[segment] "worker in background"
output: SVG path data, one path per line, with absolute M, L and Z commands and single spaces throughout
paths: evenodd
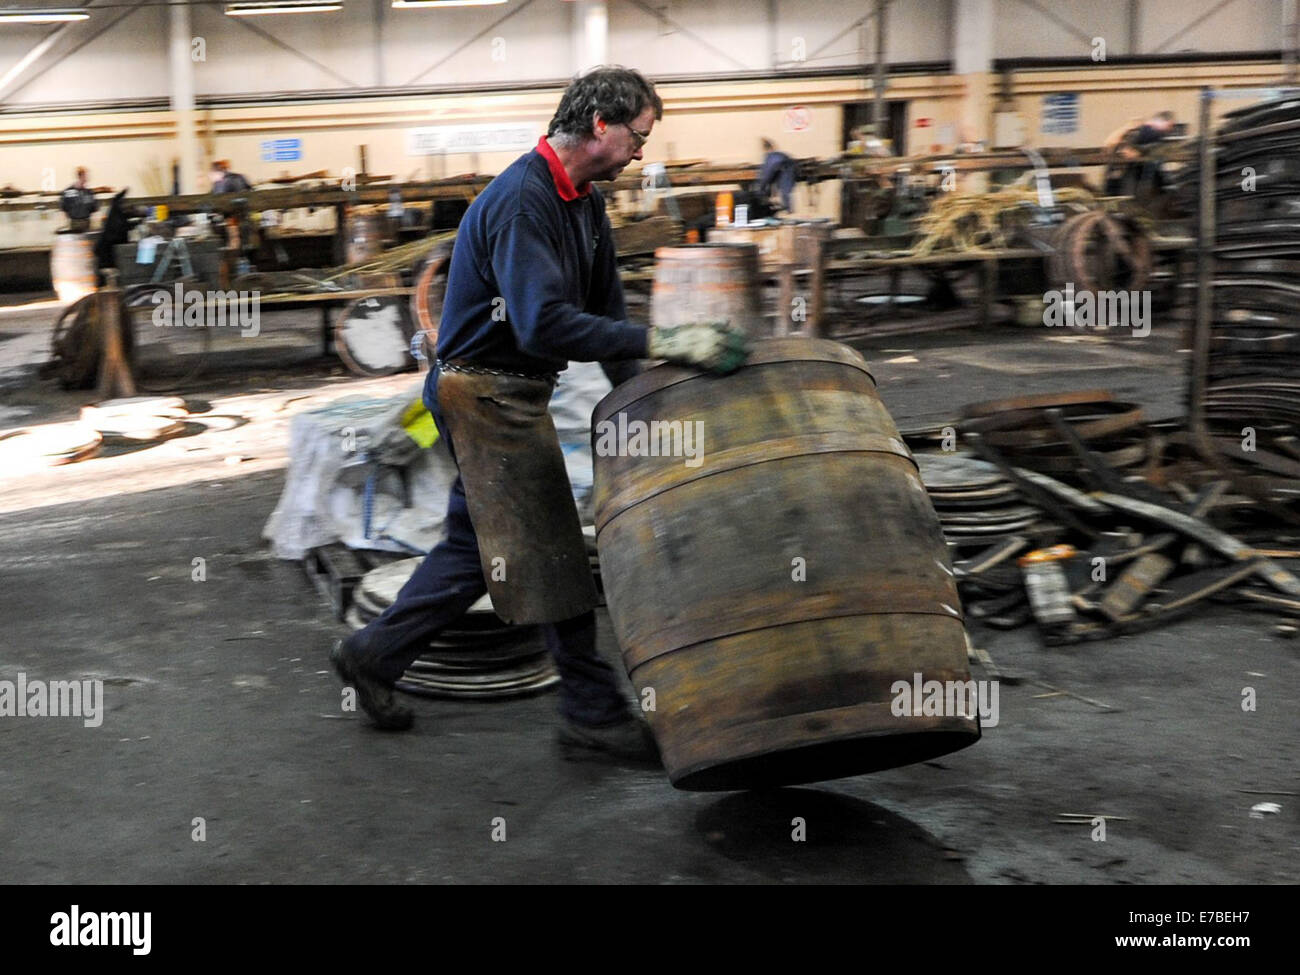
M 1112 164 L 1107 173 L 1105 189 L 1106 195 L 1136 195 L 1145 190 L 1151 195 L 1163 189 L 1163 177 L 1158 160 L 1150 158 L 1150 150 L 1169 136 L 1175 130 L 1176 120 L 1174 113 L 1166 110 L 1157 113 L 1148 119 L 1135 118 L 1111 133 L 1102 145 L 1123 164 Z
M 434 365 L 426 379 L 424 399 L 460 471 L 450 490 L 445 538 L 429 553 L 385 613 L 335 646 L 331 662 L 376 726 L 397 731 L 411 726 L 413 713 L 393 699 L 393 684 L 443 628 L 453 624 L 487 591 L 497 614 L 511 624 L 539 624 L 560 676 L 561 742 L 569 753 L 635 761 L 658 758 L 648 726 L 626 699 L 614 670 L 597 655 L 594 583 L 572 491 L 548 406 L 558 373 L 572 360 L 601 362 L 615 384 L 635 374 L 637 359 L 660 358 L 721 373 L 736 369 L 747 355 L 744 334 L 720 322 L 649 328 L 628 321 L 611 227 L 596 181 L 614 180 L 641 152 L 663 110 L 660 97 L 641 73 L 623 68 L 598 68 L 571 82 L 537 147 L 515 161 L 474 200 L 461 223 L 450 265 Z
M 792 210 L 792 195 L 797 179 L 797 164 L 789 155 L 778 150 L 770 139 L 762 138 L 761 144 L 764 155 L 756 180 L 756 192 L 761 201 L 769 201 L 774 188 L 779 193 L 781 200 L 781 211 L 787 213 Z
M 229 160 L 218 160 L 213 163 L 210 175 L 213 193 L 217 194 L 248 191 L 252 186 L 243 175 L 231 171 Z
M 63 233 L 85 233 L 89 231 L 91 215 L 98 210 L 99 204 L 94 194 L 87 186 L 88 171 L 83 167 L 77 167 L 75 182 L 62 192 L 60 198 L 60 209 L 69 217 L 69 226 L 58 232 Z
M 258 230 L 253 221 L 246 201 L 237 200 L 227 213 L 217 235 L 223 238 L 232 263 L 232 273 L 241 274 L 250 269 L 248 262 L 250 255 L 257 251 L 259 244 Z M 229 160 L 219 159 L 213 161 L 209 174 L 212 194 L 222 194 L 244 192 L 252 188 L 249 182 L 242 174 L 232 172 Z

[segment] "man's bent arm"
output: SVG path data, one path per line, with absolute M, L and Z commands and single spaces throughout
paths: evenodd
M 647 328 L 582 310 L 569 299 L 564 270 L 546 236 L 526 214 L 514 216 L 499 233 L 491 254 L 494 276 L 505 301 L 508 318 L 522 352 L 540 358 L 600 362 L 647 357 Z
M 593 296 L 589 308 L 596 313 L 617 321 L 624 321 L 628 318 L 623 288 L 617 265 L 616 243 L 608 217 L 603 215 L 600 240 L 593 265 Z M 612 385 L 617 386 L 640 373 L 643 369 L 638 359 L 625 359 L 614 361 L 601 361 L 601 368 Z

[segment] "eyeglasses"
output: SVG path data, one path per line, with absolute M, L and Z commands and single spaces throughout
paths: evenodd
M 635 142 L 635 148 L 639 151 L 646 143 L 650 136 L 651 132 L 642 132 L 633 128 L 627 123 L 620 123 L 633 135 Z

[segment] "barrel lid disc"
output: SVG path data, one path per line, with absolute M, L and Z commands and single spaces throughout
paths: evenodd
M 101 434 L 88 425 L 77 422 L 69 422 L 14 430 L 0 433 L 0 468 L 6 469 L 57 465 L 93 455 L 102 441 Z
M 1005 481 L 1004 475 L 994 464 L 981 460 L 966 452 L 947 452 L 943 453 L 915 453 L 914 456 L 923 482 L 928 489 L 951 490 L 990 488 Z
M 358 299 L 347 306 L 340 315 L 335 331 L 336 347 L 347 366 L 355 373 L 372 376 L 385 376 L 411 368 L 416 364 L 410 348 L 416 331 L 411 315 L 408 298 L 389 295 L 380 295 Z
M 361 578 L 357 593 L 363 595 L 372 607 L 385 608 L 393 603 L 401 589 L 424 559 L 421 555 L 392 562 L 369 571 Z M 489 595 L 485 594 L 469 608 L 466 615 L 494 615 L 494 608 Z

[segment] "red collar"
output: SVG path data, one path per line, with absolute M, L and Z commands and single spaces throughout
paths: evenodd
M 554 181 L 558 193 L 562 200 L 569 202 L 588 195 L 591 187 L 589 182 L 584 184 L 581 191 L 575 188 L 566 170 L 544 135 L 539 140 L 535 150 L 546 160 Z

